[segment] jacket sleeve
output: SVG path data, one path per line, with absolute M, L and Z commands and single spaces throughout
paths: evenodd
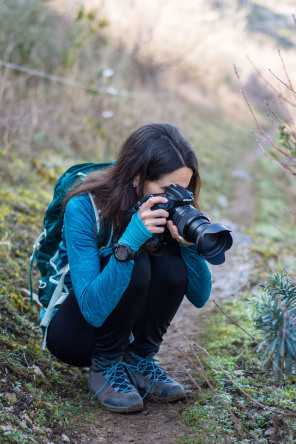
M 82 313 L 87 322 L 96 327 L 100 327 L 116 306 L 120 300 L 130 281 L 134 265 L 134 261 L 118 262 L 112 254 L 107 265 L 101 271 L 100 260 L 100 252 L 98 248 L 94 230 L 96 221 L 92 205 L 89 196 L 82 195 L 71 198 L 66 207 L 64 219 L 64 232 L 70 269 L 71 278 L 75 295 Z
M 211 279 L 211 274 L 205 259 L 198 255 L 195 246 L 187 246 L 183 244 L 180 244 L 181 253 L 184 260 L 186 264 L 188 281 L 187 284 L 187 290 L 186 295 L 189 301 L 194 305 L 199 308 L 203 307 L 209 299 L 211 291 L 212 284 Z

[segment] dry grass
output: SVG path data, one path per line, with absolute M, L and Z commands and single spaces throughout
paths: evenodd
M 246 79 L 254 72 L 252 66 L 245 60 L 248 54 L 260 69 L 278 69 L 279 63 L 275 51 L 281 45 L 280 38 L 285 38 L 295 44 L 296 38 L 292 16 L 295 7 L 292 1 L 274 2 L 261 1 L 256 3 L 251 1 L 240 2 L 236 0 L 215 2 L 202 0 L 198 2 L 191 0 L 182 3 L 178 0 L 149 1 L 145 0 L 127 0 L 119 2 L 112 0 L 105 2 L 98 0 L 89 0 L 84 3 L 88 10 L 97 10 L 99 15 L 107 18 L 111 25 L 106 32 L 114 42 L 123 46 L 130 56 L 159 68 L 166 73 L 164 77 L 166 86 L 171 85 L 172 89 L 181 86 L 176 83 L 183 76 L 199 82 L 198 86 L 217 92 L 233 79 L 233 62 L 242 68 Z M 288 61 L 290 72 L 295 72 L 295 62 L 287 50 L 284 54 Z M 68 1 L 59 2 L 65 14 L 73 10 Z

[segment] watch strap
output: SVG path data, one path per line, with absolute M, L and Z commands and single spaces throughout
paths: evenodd
M 121 262 L 125 262 L 130 260 L 134 260 L 137 257 L 138 253 L 138 252 L 133 250 L 127 245 L 123 243 L 117 243 L 117 242 L 113 244 L 112 250 L 114 255 L 117 260 Z M 122 248 L 126 250 L 126 257 L 123 258 L 118 255 L 117 252 L 119 248 Z

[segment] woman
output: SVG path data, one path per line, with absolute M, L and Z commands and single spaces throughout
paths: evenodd
M 68 256 L 70 272 L 65 281 L 70 293 L 53 318 L 48 328 L 47 343 L 49 350 L 59 359 L 73 366 L 90 366 L 89 387 L 105 408 L 117 412 L 137 411 L 143 408 L 141 393 L 151 399 L 168 402 L 184 398 L 185 392 L 183 386 L 167 376 L 153 357 L 158 351 L 165 333 L 180 305 L 184 295 L 197 307 L 202 307 L 209 298 L 211 287 L 210 273 L 206 263 L 197 253 L 195 247 L 181 237 L 165 209 L 151 209 L 155 204 L 167 202 L 165 195 L 166 188 L 173 184 L 178 184 L 193 192 L 196 201 L 198 197 L 200 182 L 197 159 L 190 145 L 175 126 L 165 123 L 144 125 L 133 132 L 123 144 L 117 160 L 109 169 L 91 173 L 71 191 L 66 200 L 63 232 L 60 253 Z M 113 248 L 98 248 L 95 232 L 96 220 L 93 202 L 100 211 L 99 223 L 114 228 Z M 126 210 L 133 208 L 142 196 L 154 194 L 132 215 Z

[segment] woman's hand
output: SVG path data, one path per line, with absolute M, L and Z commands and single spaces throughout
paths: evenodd
M 163 233 L 165 229 L 167 222 L 167 218 L 169 214 L 166 210 L 162 209 L 152 210 L 151 209 L 155 204 L 160 203 L 166 203 L 167 199 L 162 196 L 154 196 L 150 198 L 144 203 L 140 206 L 139 212 L 141 219 L 145 226 L 151 233 L 156 234 Z
M 179 233 L 177 228 L 170 219 L 168 222 L 167 220 L 167 226 L 171 234 L 171 236 L 179 242 L 181 243 L 189 246 L 192 245 L 192 242 L 189 242 L 184 239 Z

